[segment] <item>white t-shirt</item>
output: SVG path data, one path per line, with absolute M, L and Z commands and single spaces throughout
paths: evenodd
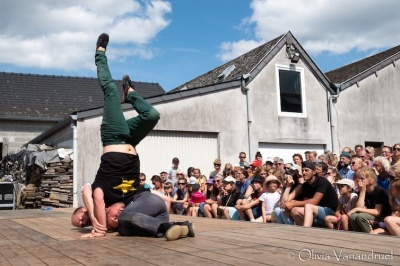
M 342 195 L 339 198 L 339 203 L 343 204 L 343 207 L 346 212 L 346 213 L 350 211 L 351 209 L 351 203 L 353 200 L 357 200 L 358 196 L 356 193 L 351 193 L 350 200 L 346 204 L 345 199 Z
M 272 193 L 266 192 L 265 192 L 259 197 L 260 201 L 265 202 L 265 205 L 266 215 L 270 215 L 275 208 L 280 199 L 281 195 L 277 192 Z

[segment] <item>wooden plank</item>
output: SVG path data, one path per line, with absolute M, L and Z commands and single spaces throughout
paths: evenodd
M 122 237 L 116 233 L 108 234 L 105 238 L 82 239 L 81 235 L 91 229 L 73 228 L 70 223 L 70 219 L 73 209 L 68 209 L 53 209 L 48 211 L 34 210 L 0 211 L 0 265 L 134 265 L 247 265 L 289 265 L 294 263 L 308 265 L 398 265 L 400 261 L 400 243 L 396 237 L 386 236 L 380 236 L 350 232 L 341 232 L 333 230 L 271 224 L 258 224 L 247 222 L 232 221 L 171 215 L 171 220 L 183 221 L 189 218 L 195 223 L 196 238 L 186 238 L 175 241 L 167 241 L 163 238 Z M 373 248 L 376 253 L 381 252 L 389 255 L 388 250 L 393 249 L 393 257 L 389 259 L 345 259 L 337 260 L 332 252 L 342 250 L 342 254 L 369 254 Z M 308 252 L 313 252 L 312 257 L 308 258 Z

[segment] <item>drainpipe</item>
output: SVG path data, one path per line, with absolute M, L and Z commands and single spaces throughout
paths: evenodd
M 331 151 L 334 152 L 335 152 L 334 135 L 334 127 L 332 120 L 333 104 L 334 100 L 336 102 L 339 96 L 341 84 L 340 86 L 336 86 L 335 84 L 336 90 L 336 95 L 331 95 L 329 92 L 329 114 L 330 128 L 331 146 Z
M 78 207 L 78 201 L 79 203 L 78 195 L 79 191 L 78 184 L 78 145 L 77 124 L 77 115 L 71 115 L 72 120 L 73 138 L 73 207 L 76 208 Z
M 246 95 L 246 100 L 247 116 L 247 120 L 248 148 L 248 158 L 251 158 L 252 154 L 251 135 L 251 125 L 252 121 L 251 116 L 251 111 L 250 100 L 249 89 L 246 85 L 246 80 L 248 80 L 250 76 L 250 74 L 243 74 L 241 78 L 241 89 Z

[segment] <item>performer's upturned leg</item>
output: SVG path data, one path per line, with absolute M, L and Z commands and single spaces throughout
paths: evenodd
M 101 137 L 103 146 L 114 144 L 120 144 L 125 143 L 125 139 L 129 136 L 129 130 L 128 125 L 123 115 L 118 89 L 111 76 L 109 69 L 105 52 L 109 39 L 107 34 L 103 33 L 99 37 L 96 44 L 95 62 L 97 67 L 97 73 L 100 84 L 104 94 L 104 100 L 103 119 L 101 127 Z
M 135 91 L 131 83 L 129 76 L 124 76 L 122 81 L 123 85 L 125 100 L 127 103 L 131 103 L 134 109 L 139 115 L 126 121 L 127 122 L 130 136 L 126 143 L 128 143 L 135 147 L 143 138 L 147 136 L 150 131 L 154 128 L 158 121 L 160 117 L 159 112 L 146 101 L 145 101 L 137 91 Z

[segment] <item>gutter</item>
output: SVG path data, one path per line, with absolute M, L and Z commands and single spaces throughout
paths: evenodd
M 72 121 L 71 126 L 73 130 L 73 163 L 74 161 L 73 170 L 73 207 L 76 208 L 78 207 L 78 201 L 79 203 L 78 194 L 78 162 L 79 164 L 78 155 L 78 143 L 77 122 L 77 116 L 76 114 L 70 116 Z
M 249 80 L 250 76 L 250 74 L 243 74 L 241 77 L 241 90 L 245 93 L 246 97 L 246 102 L 247 124 L 248 144 L 248 153 L 249 159 L 252 153 L 252 146 L 251 135 L 252 137 L 251 130 L 251 122 L 252 124 L 251 111 L 250 100 L 249 89 L 246 85 L 246 80 Z

